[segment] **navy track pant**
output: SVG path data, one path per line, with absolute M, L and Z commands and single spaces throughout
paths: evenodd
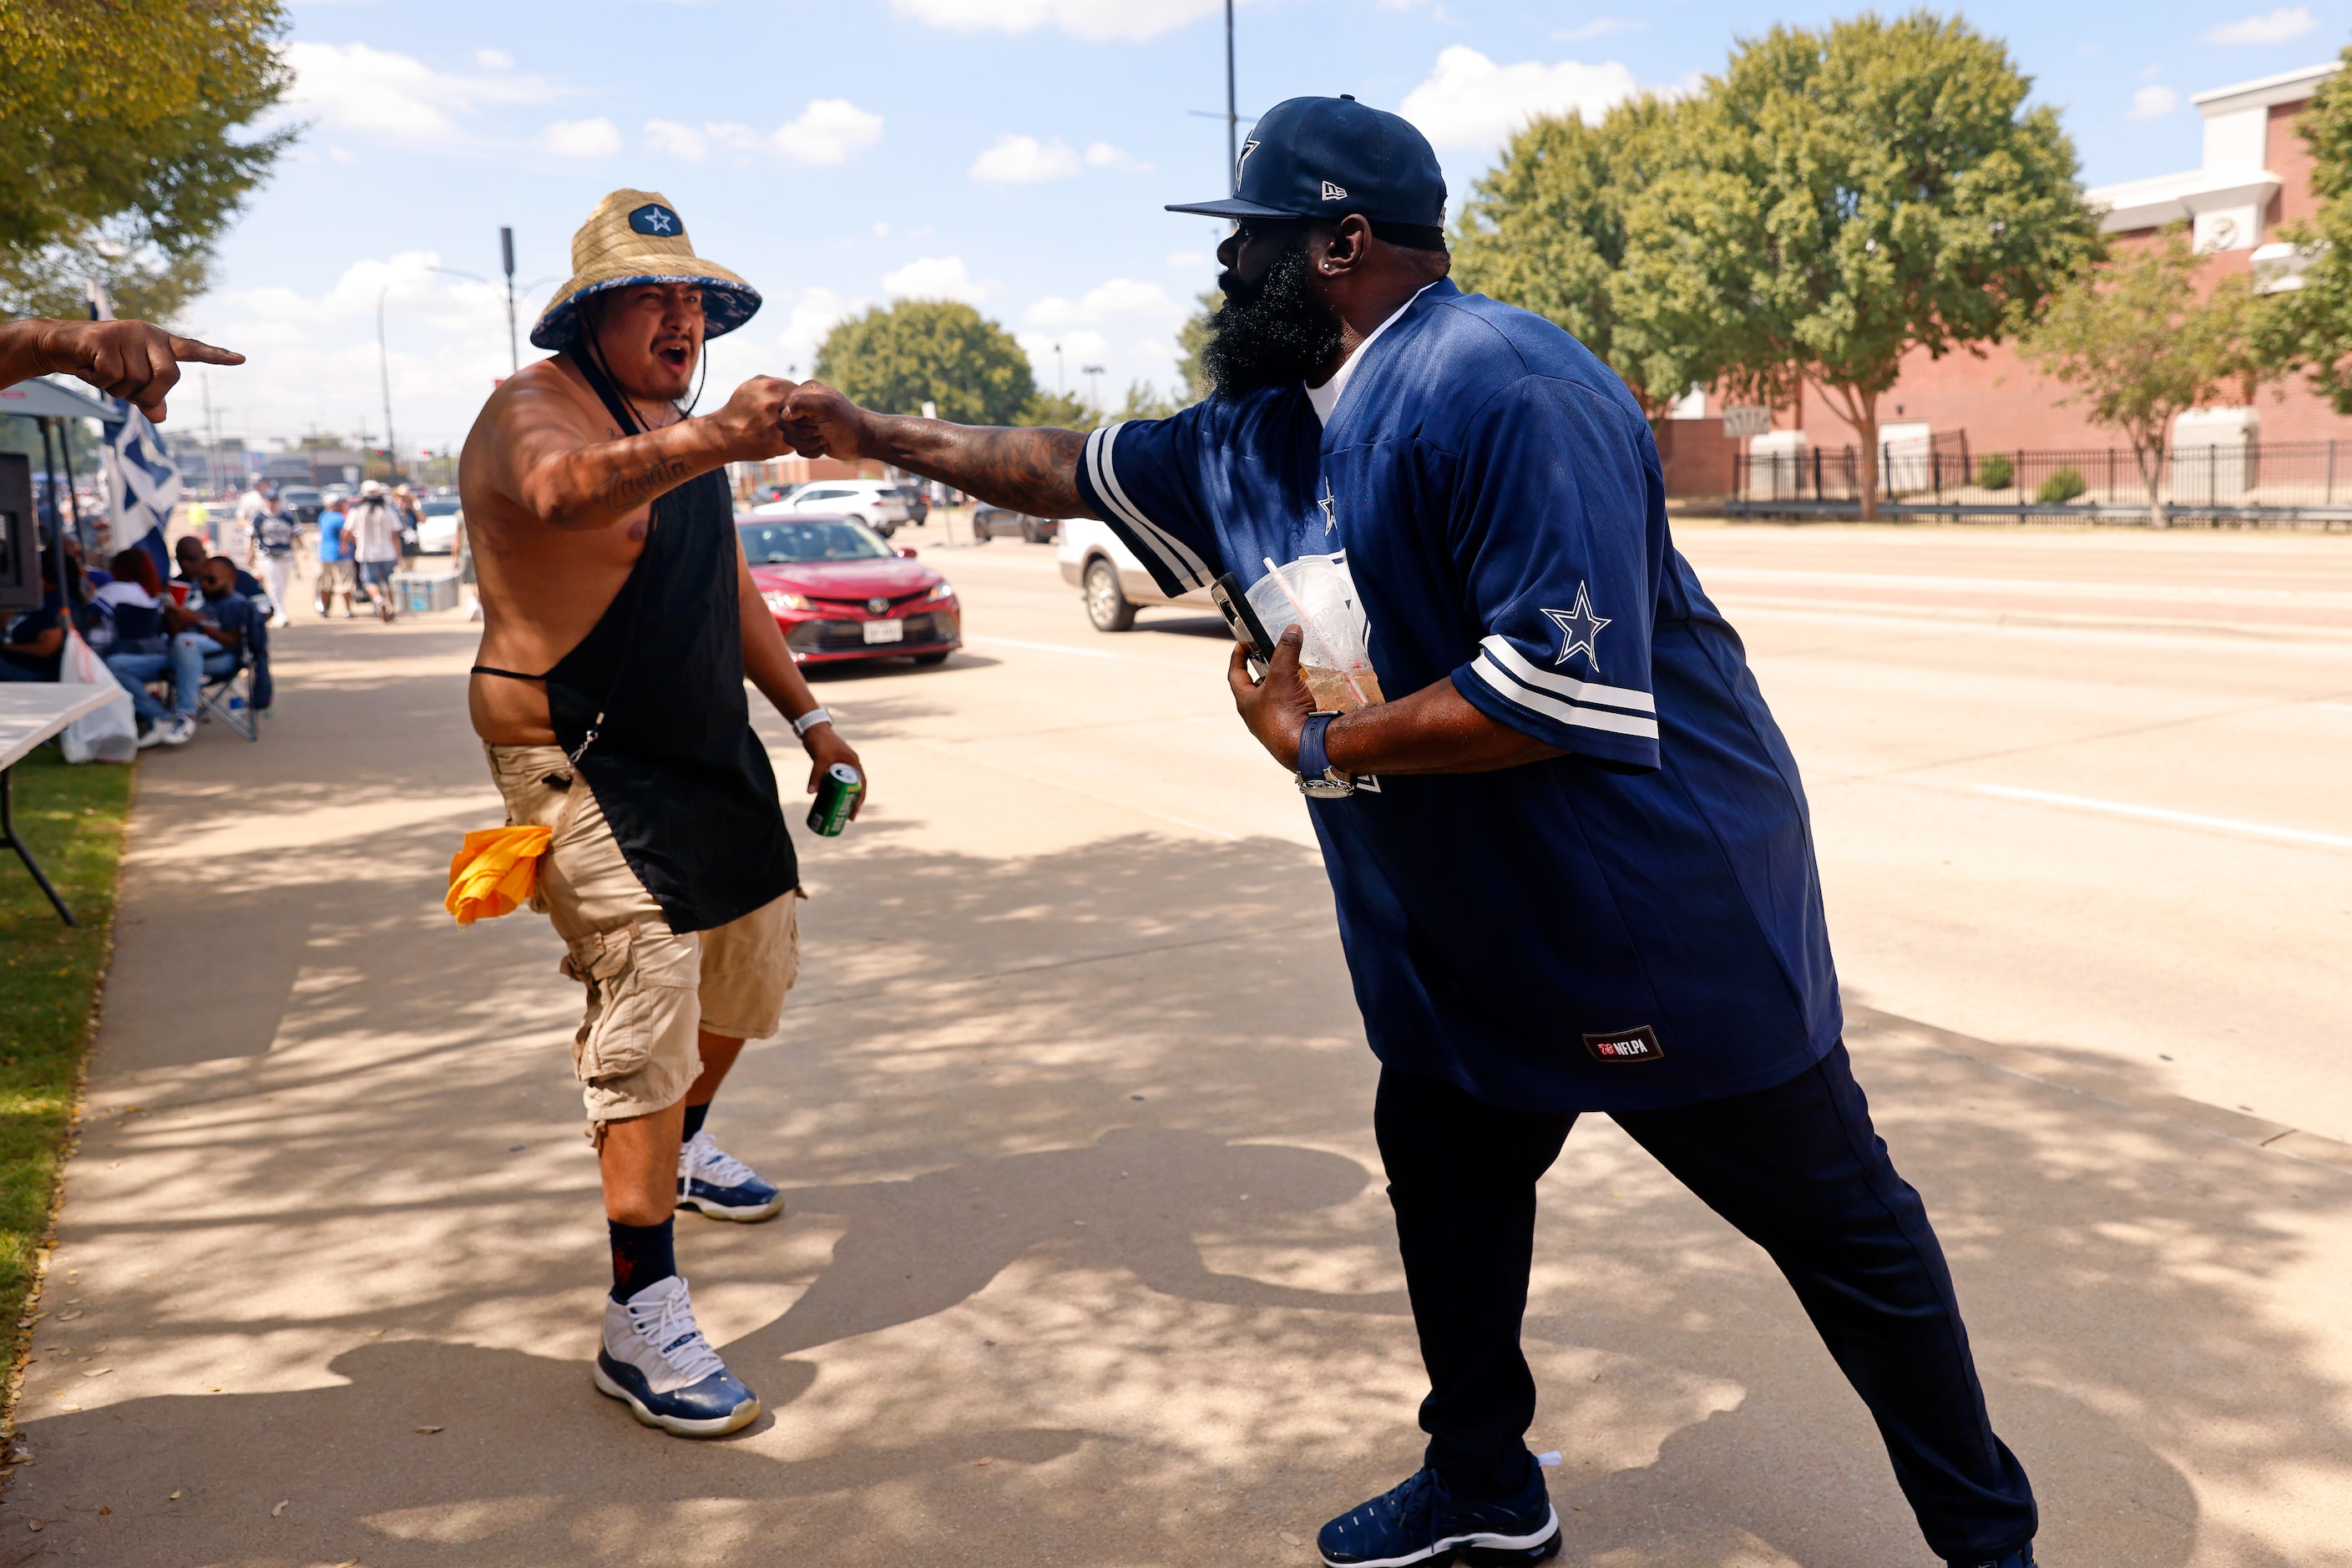
M 1816 1065 L 1774 1089 L 1683 1107 L 1615 1113 L 1617 1122 L 1700 1199 L 1769 1253 L 1788 1279 L 1842 1371 L 1869 1407 L 1930 1549 L 1949 1562 L 1979 1563 L 2021 1548 L 2036 1533 L 2036 1506 L 2021 1466 L 1991 1429 L 1948 1268 L 1917 1193 L 1895 1173 L 1841 1043 Z M 1536 1386 L 1518 1343 L 1532 1257 L 1537 1182 L 1557 1159 L 1576 1116 L 1492 1106 L 1438 1079 L 1383 1070 L 1374 1116 L 1431 1392 L 1421 1410 L 1429 1465 L 1466 1495 L 1509 1496 L 1526 1483 L 1531 1462 L 1523 1438 L 1535 1413 Z

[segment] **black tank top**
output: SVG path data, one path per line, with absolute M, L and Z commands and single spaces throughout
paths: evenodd
M 655 501 L 644 552 L 597 626 L 545 676 L 552 728 L 593 791 L 627 861 L 677 932 L 710 930 L 761 907 L 798 886 L 796 859 L 767 752 L 750 723 L 745 688 L 732 508 L 723 472 L 714 471 L 685 483 Z

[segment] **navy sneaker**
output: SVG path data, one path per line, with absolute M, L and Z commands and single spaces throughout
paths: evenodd
M 709 1217 L 741 1222 L 762 1221 L 780 1214 L 785 1205 L 782 1194 L 742 1163 L 719 1149 L 706 1129 L 680 1144 L 677 1207 L 696 1209 Z
M 761 1407 L 755 1396 L 728 1371 L 696 1323 L 686 1279 L 673 1276 L 648 1286 L 623 1303 L 607 1298 L 604 1341 L 593 1372 L 597 1390 L 626 1404 L 639 1423 L 683 1436 L 713 1436 L 738 1430 L 757 1417 Z
M 1535 1471 L 1524 1491 L 1510 1499 L 1482 1502 L 1457 1497 L 1437 1473 L 1425 1467 L 1391 1491 L 1356 1507 L 1324 1526 L 1317 1542 L 1326 1568 L 1400 1568 L 1408 1564 L 1465 1563 L 1481 1566 L 1533 1563 L 1550 1558 L 1560 1549 L 1560 1528 L 1539 1469 Z
M 2017 1551 L 1994 1558 L 1974 1558 L 1950 1561 L 1950 1568 L 2038 1568 L 2032 1545 L 2029 1543 Z

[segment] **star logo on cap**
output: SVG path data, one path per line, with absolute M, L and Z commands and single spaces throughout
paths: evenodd
M 682 224 L 674 211 L 658 204 L 650 204 L 631 212 L 628 216 L 629 226 L 635 232 L 655 236 L 671 236 L 682 233 Z
M 1565 664 L 1571 656 L 1580 651 L 1586 655 L 1596 673 L 1599 669 L 1596 646 L 1598 634 L 1612 620 L 1596 616 L 1591 607 L 1587 583 L 1580 582 L 1572 607 L 1566 611 L 1546 608 L 1540 612 L 1559 627 L 1563 635 L 1563 646 L 1554 664 Z
M 1252 153 L 1255 152 L 1260 145 L 1259 140 L 1254 137 L 1244 141 L 1235 164 L 1235 182 L 1237 186 L 1243 171 Z

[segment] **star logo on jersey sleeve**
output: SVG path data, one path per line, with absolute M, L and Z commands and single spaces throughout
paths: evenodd
M 1542 609 L 1540 613 L 1559 626 L 1563 636 L 1563 645 L 1554 662 L 1558 665 L 1566 663 L 1571 656 L 1580 651 L 1586 655 L 1594 672 L 1598 674 L 1597 636 L 1612 619 L 1596 616 L 1591 607 L 1588 584 L 1580 581 L 1572 607 L 1568 610 Z
M 1336 500 L 1327 475 L 1325 479 L 1322 493 L 1318 498 L 1318 503 L 1323 517 L 1327 536 L 1336 531 Z

